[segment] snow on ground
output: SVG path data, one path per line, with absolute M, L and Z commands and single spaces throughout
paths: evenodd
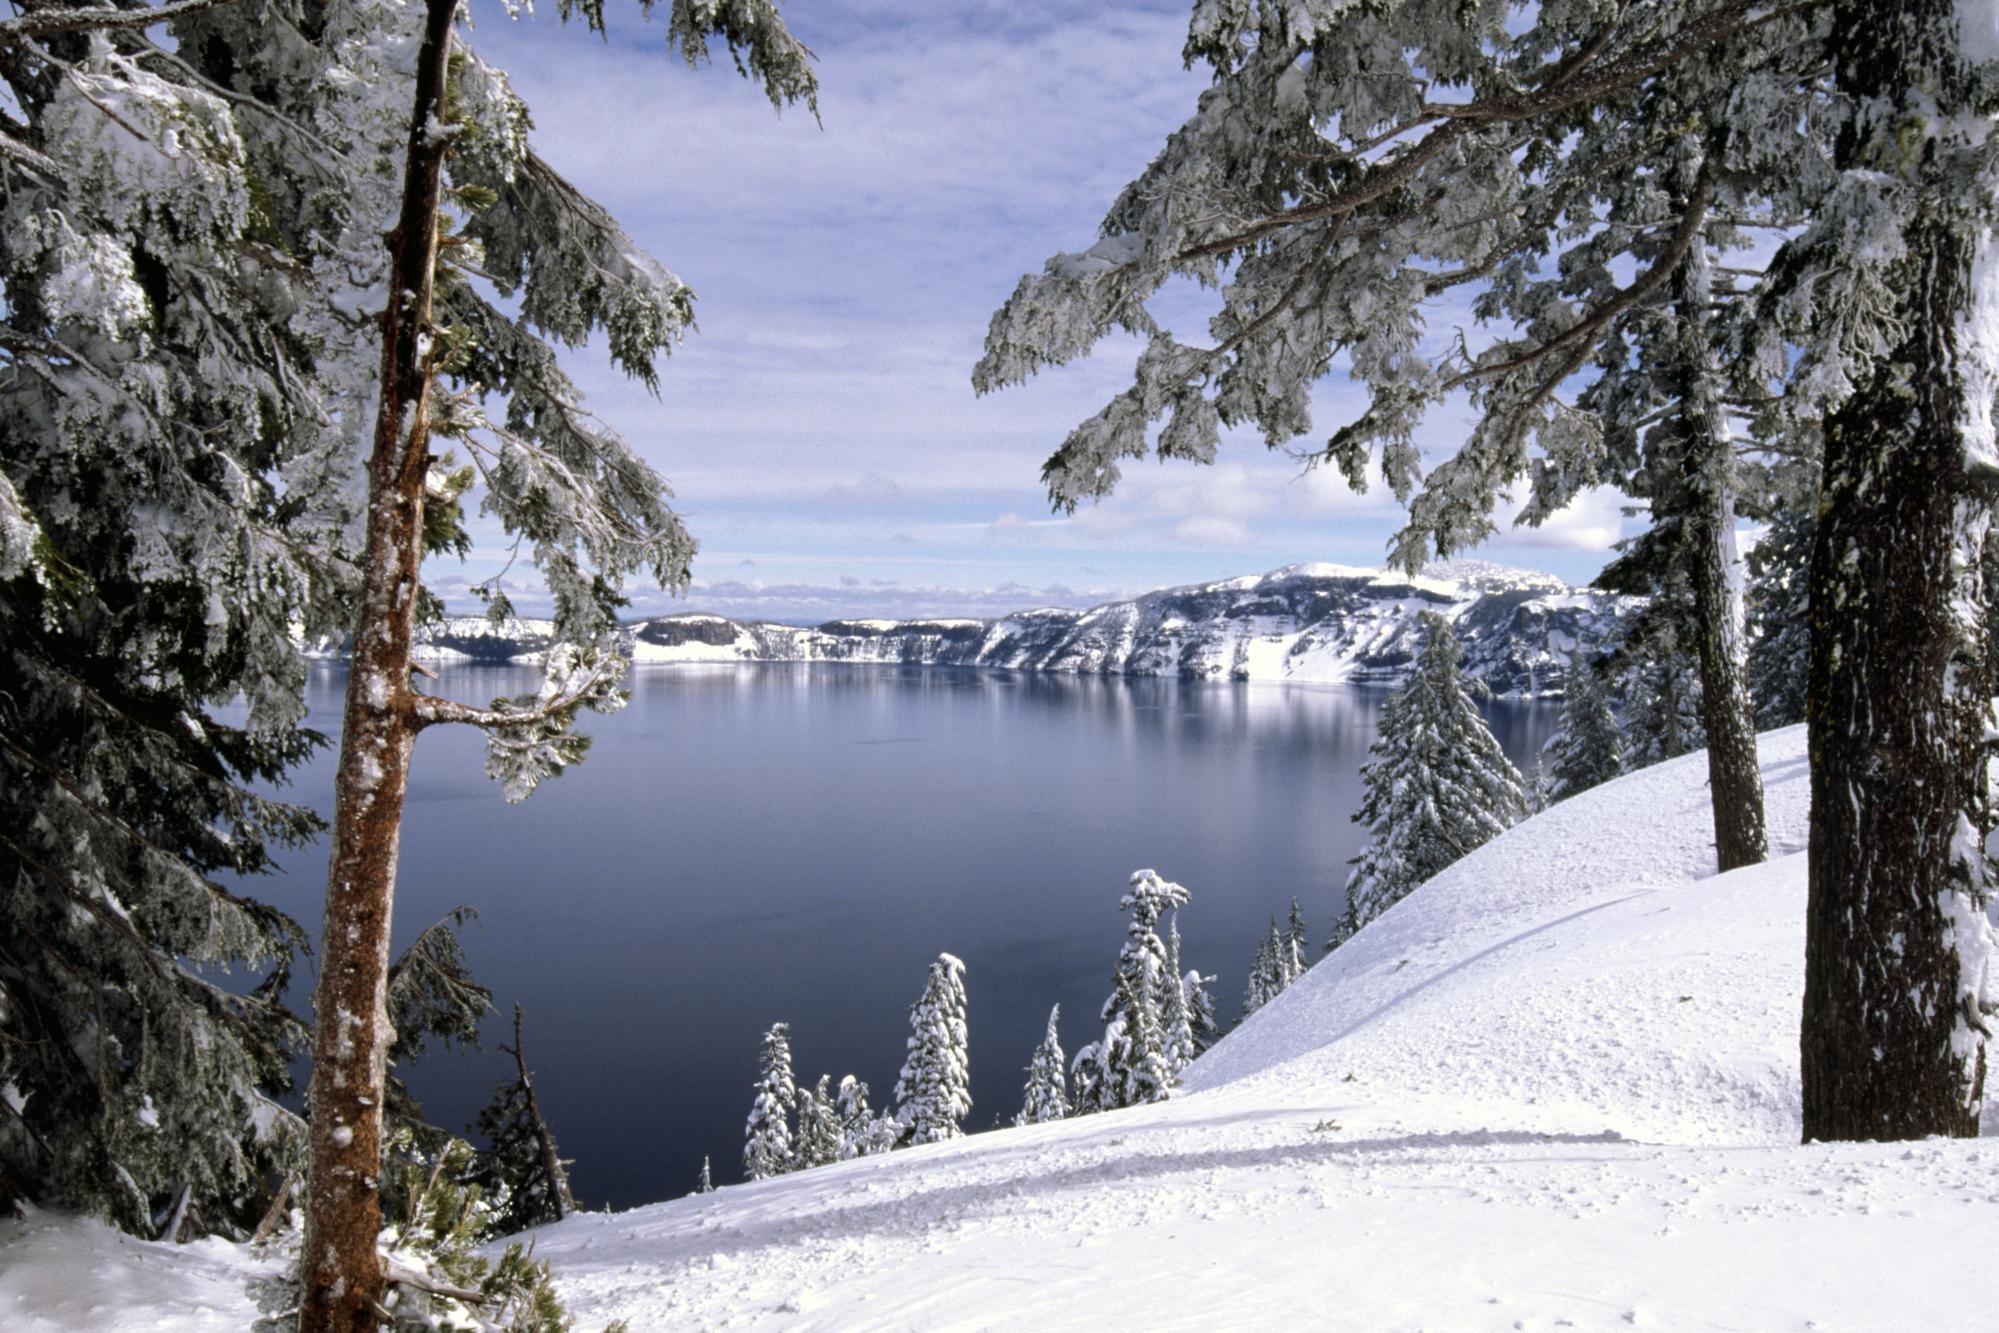
M 536 1255 L 552 1260 L 582 1329 L 625 1316 L 635 1329 L 1346 1328 L 1970 1329 L 1999 1327 L 1999 1313 L 1976 1273 L 1999 1239 L 1999 1141 L 1798 1147 L 1797 1059 L 1807 788 L 1801 728 L 1762 738 L 1775 860 L 1728 876 L 1713 876 L 1703 756 L 1663 764 L 1562 804 L 1451 867 L 1256 1015 L 1189 1070 L 1187 1093 L 1164 1105 L 932 1145 L 623 1213 L 584 1215 L 540 1231 Z M 120 1240 L 92 1226 L 84 1259 L 69 1258 L 33 1225 L 0 1228 L 0 1327 L 231 1328 L 227 1312 L 196 1313 L 215 1293 L 216 1246 L 190 1254 Z M 138 1323 L 122 1303 L 157 1290 L 152 1323 Z M 109 1271 L 102 1298 L 78 1293 L 85 1268 Z

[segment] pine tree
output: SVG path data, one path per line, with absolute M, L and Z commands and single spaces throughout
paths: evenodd
M 1113 993 L 1106 1001 L 1100 1015 L 1106 1035 L 1095 1047 L 1095 1062 L 1101 1068 L 1092 1081 L 1092 1109 L 1106 1110 L 1162 1099 L 1170 1093 L 1176 1073 L 1167 1056 L 1167 1036 L 1162 1020 L 1161 1001 L 1171 988 L 1166 949 L 1155 929 L 1163 913 L 1187 904 L 1190 895 L 1184 887 L 1162 879 L 1153 869 L 1135 871 L 1118 906 L 1130 914 L 1125 942 L 1118 959 Z
M 613 712 L 624 700 L 612 637 L 623 577 L 642 570 L 667 588 L 685 585 L 693 543 L 664 502 L 664 484 L 620 439 L 582 411 L 544 336 L 574 345 L 602 331 L 614 362 L 652 387 L 655 358 L 669 349 L 692 318 L 687 287 L 638 250 L 607 213 L 555 176 L 526 146 L 527 112 L 499 75 L 459 46 L 456 0 L 427 0 L 410 28 L 414 80 L 390 79 L 385 96 L 411 109 L 377 152 L 403 140 L 394 209 L 358 219 L 387 237 L 379 294 L 382 303 L 379 376 L 374 385 L 356 595 L 315 1016 L 302 1333 L 371 1328 L 387 1279 L 376 1244 L 384 1006 L 384 948 L 391 921 L 402 805 L 416 735 L 433 724 L 469 724 L 487 733 L 489 773 L 515 801 L 581 758 L 588 742 L 570 729 L 582 708 Z M 432 601 L 422 588 L 421 559 L 439 530 L 425 506 L 456 504 L 456 480 L 441 474 L 432 436 L 453 440 L 473 453 L 485 483 L 482 505 L 531 548 L 553 604 L 557 644 L 546 652 L 541 690 L 479 708 L 417 691 L 410 675 L 416 618 Z M 667 35 L 692 64 L 718 36 L 777 105 L 815 96 L 809 57 L 767 0 L 674 6 Z M 520 304 L 518 319 L 486 300 L 469 279 L 475 275 Z M 447 235 L 446 202 L 467 215 L 457 236 Z M 601 30 L 601 7 L 583 6 L 584 21 Z
M 1175 1085 L 1175 1076 L 1165 1056 L 1165 1035 L 1161 1028 L 1154 996 L 1125 972 L 1118 973 L 1115 990 L 1106 1007 L 1112 1015 L 1107 1022 L 1102 1047 L 1103 1075 L 1096 1094 L 1099 1109 L 1108 1110 L 1165 1100 Z
M 713 1183 L 709 1156 L 704 1154 L 702 1167 L 697 1182 L 695 1194 L 706 1194 L 714 1192 L 715 1188 Z
M 1176 909 L 1170 924 L 1165 946 L 1164 965 L 1159 975 L 1159 998 L 1157 1004 L 1161 1017 L 1165 1057 L 1169 1069 L 1175 1078 L 1199 1053 L 1194 1030 L 1194 1020 L 1182 982 L 1181 948 Z
M 794 1082 L 788 1038 L 788 1023 L 774 1023 L 763 1038 L 759 1076 L 745 1130 L 744 1166 L 749 1179 L 755 1182 L 791 1170 L 794 1162 L 791 1121 L 798 1099 Z
M 900 1131 L 892 1116 L 874 1113 L 870 1107 L 868 1085 L 850 1074 L 842 1078 L 836 1092 L 835 1109 L 839 1130 L 838 1161 L 886 1152 L 895 1147 Z
M 1992 405 L 1999 351 L 1992 338 L 1995 174 L 1992 108 L 1994 19 L 1989 9 L 1933 0 L 1834 0 L 1825 51 L 1837 119 L 1831 176 L 1820 215 L 1773 260 L 1770 335 L 1760 353 L 1766 379 L 1823 421 L 1824 466 L 1808 589 L 1811 623 L 1807 702 L 1812 789 L 1802 1044 L 1803 1133 L 1806 1140 L 1971 1136 L 1978 1132 L 1994 996 L 1986 839 L 1993 827 L 1988 775 L 1992 681 L 1985 578 L 1991 507 L 1999 460 Z
M 1749 670 L 1758 726 L 1768 730 L 1804 721 L 1811 644 L 1809 593 L 1810 562 L 1814 524 L 1811 512 L 1801 504 L 1780 512 L 1746 558 L 1750 582 L 1748 597 L 1750 633 Z
M 1072 361 L 1117 329 L 1147 339 L 1129 387 L 1069 434 L 1042 469 L 1052 503 L 1063 510 L 1114 491 L 1126 460 L 1146 456 L 1213 462 L 1225 427 L 1255 426 L 1273 449 L 1313 430 L 1312 386 L 1343 363 L 1369 403 L 1315 454 L 1360 489 L 1375 466 L 1410 511 L 1390 558 L 1405 570 L 1476 544 L 1497 530 L 1493 510 L 1515 482 L 1532 482 L 1522 522 L 1540 523 L 1590 485 L 1630 480 L 1642 456 L 1671 444 L 1685 467 L 1671 491 L 1648 492 L 1694 585 L 1702 632 L 1694 638 L 1718 740 L 1709 753 L 1722 868 L 1762 859 L 1765 844 L 1731 565 L 1737 485 L 1726 356 L 1733 331 L 1715 308 L 1745 293 L 1716 286 L 1711 252 L 1738 243 L 1740 224 L 1797 227 L 1797 196 L 1825 180 L 1823 120 L 1799 94 L 1825 62 L 1808 15 L 1729 0 L 1676 0 L 1640 6 L 1374 4 L 1315 10 L 1306 22 L 1288 5 L 1208 4 L 1196 6 L 1184 55 L 1211 67 L 1213 84 L 1193 115 L 1111 207 L 1090 250 L 1056 255 L 995 313 L 973 380 L 980 392 L 1020 383 L 1042 366 Z M 1211 345 L 1185 344 L 1153 318 L 1147 303 L 1176 276 L 1219 290 Z M 1429 302 L 1475 282 L 1474 312 L 1492 331 L 1477 340 L 1463 330 L 1437 361 L 1420 355 Z M 1466 444 L 1443 460 L 1425 458 L 1416 440 L 1425 411 L 1463 391 L 1478 416 Z
M 1065 1119 L 1070 1112 L 1064 1056 L 1058 1035 L 1059 1009 L 1058 1005 L 1051 1008 L 1045 1037 L 1034 1051 L 1028 1070 L 1028 1080 L 1025 1086 L 1022 1109 L 1014 1119 L 1017 1126 Z
M 1283 942 L 1282 961 L 1286 987 L 1303 975 L 1308 966 L 1306 959 L 1306 930 L 1299 901 L 1295 895 L 1291 902 L 1286 932 Z
M 897 1121 L 907 1142 L 919 1145 L 958 1137 L 963 1133 L 960 1122 L 970 1109 L 966 1013 L 962 961 L 946 952 L 930 965 L 924 993 L 910 1011 L 912 1034 L 908 1040 L 908 1053 L 894 1091 Z
M 521 1008 L 514 1006 L 514 1047 L 502 1049 L 515 1057 L 517 1076 L 498 1085 L 489 1104 L 478 1115 L 477 1128 L 490 1145 L 475 1179 L 487 1187 L 496 1216 L 495 1230 L 505 1235 L 557 1220 L 576 1210 L 566 1169 L 544 1115 L 525 1059 L 521 1033 Z
M 830 1089 L 830 1076 L 822 1075 L 814 1086 L 800 1092 L 797 1110 L 797 1132 L 793 1145 L 791 1169 L 798 1170 L 828 1164 L 839 1159 L 841 1144 L 841 1126 Z
M 1181 986 L 1190 1021 L 1196 1054 L 1206 1052 L 1220 1037 L 1215 1003 L 1210 987 L 1217 978 L 1212 975 L 1204 975 L 1197 970 L 1189 970 L 1182 979 Z
M 1259 943 L 1258 950 L 1249 971 L 1242 1006 L 1242 1017 L 1246 1018 L 1269 1002 L 1274 996 L 1273 984 L 1279 968 L 1275 945 L 1276 937 L 1275 921 L 1273 917 L 1270 931 Z
M 1542 749 L 1547 765 L 1547 790 L 1550 801 L 1557 801 L 1605 782 L 1623 771 L 1622 733 L 1612 712 L 1602 681 L 1591 665 L 1580 660 L 1572 661 L 1566 685 L 1560 728 Z
M 1424 612 L 1425 639 L 1415 671 L 1384 707 L 1380 735 L 1369 751 L 1373 757 L 1363 770 L 1364 800 L 1354 819 L 1370 827 L 1370 841 L 1353 861 L 1347 887 L 1348 907 L 1340 938 L 1350 937 L 1431 876 L 1516 822 L 1525 812 L 1519 777 L 1464 690 L 1460 670 L 1461 651 L 1448 621 L 1434 613 Z
M 1071 1064 L 1070 1081 L 1073 1094 L 1071 1106 L 1072 1115 L 1091 1114 L 1108 1108 L 1104 1100 L 1105 1082 L 1102 1054 L 1104 1048 L 1102 1042 L 1092 1042 L 1078 1051 Z

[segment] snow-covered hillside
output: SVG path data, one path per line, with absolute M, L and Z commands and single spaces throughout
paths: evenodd
M 1526 696 L 1559 693 L 1576 648 L 1596 652 L 1614 636 L 1618 620 L 1636 607 L 1634 599 L 1570 588 L 1552 576 L 1483 562 L 1457 562 L 1410 576 L 1374 569 L 1321 564 L 1294 565 L 1263 575 L 1167 589 L 1085 610 L 1045 609 L 1021 612 L 996 619 L 840 620 L 805 628 L 695 613 L 637 621 L 626 627 L 627 648 L 640 663 L 827 662 L 934 665 L 1266 681 L 1397 683 L 1415 654 L 1417 614 L 1432 609 L 1451 618 L 1466 649 L 1466 670 L 1499 695 Z M 548 646 L 551 626 L 547 621 L 517 620 L 496 627 L 481 617 L 454 617 L 425 631 L 418 655 L 434 662 L 535 661 Z
M 1662 764 L 1560 805 L 1464 859 L 1387 914 L 1196 1062 L 1186 1094 L 1160 1105 L 894 1153 L 614 1215 L 582 1215 L 539 1233 L 536 1255 L 552 1260 L 583 1329 L 623 1316 L 637 1329 L 1421 1328 L 1958 1329 L 1999 1326 L 1999 1311 L 1976 1275 L 1999 1236 L 1999 1145 L 1983 1141 L 1798 1147 L 1797 1057 L 1807 786 L 1801 728 L 1763 738 L 1774 861 L 1723 877 L 1710 874 L 1703 757 Z M 224 1328 L 207 1250 L 191 1255 L 96 1236 L 90 1258 L 122 1300 L 151 1282 L 165 1304 L 145 1326 L 92 1307 L 93 1327 Z M 34 1276 L 36 1231 L 16 1225 L 0 1231 L 0 1321 L 17 1330 L 64 1327 L 86 1298 Z M 975 976 L 971 1054 L 979 1059 Z

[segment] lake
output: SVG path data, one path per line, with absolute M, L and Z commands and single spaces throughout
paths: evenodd
M 1091 1041 L 1125 930 L 1117 902 L 1133 869 L 1152 867 L 1192 892 L 1181 919 L 1185 965 L 1211 973 L 1223 1021 L 1233 1021 L 1267 919 L 1301 899 L 1317 957 L 1362 831 L 1350 822 L 1383 691 L 926 668 L 757 665 L 640 668 L 624 712 L 583 722 L 596 741 L 587 760 L 515 807 L 483 775 L 483 738 L 466 728 L 435 728 L 417 746 L 403 835 L 395 949 L 461 902 L 483 914 L 462 936 L 476 976 L 496 993 L 485 1052 L 434 1051 L 405 1075 L 433 1121 L 463 1131 L 512 1062 L 494 1046 L 518 1002 L 539 1096 L 586 1207 L 629 1206 L 687 1193 L 708 1154 L 718 1183 L 741 1178 L 740 1153 L 762 1031 L 788 1021 L 798 1081 L 855 1073 L 887 1104 L 927 963 L 944 950 L 966 962 L 974 1130 L 1011 1117 L 1051 1004 L 1061 1003 L 1067 1053 Z M 1557 704 L 1494 701 L 1483 708 L 1507 752 L 1525 766 L 1556 724 Z M 324 848 L 290 857 L 288 875 L 248 886 L 317 930 Z M 471 702 L 534 689 L 535 669 L 452 667 L 432 689 Z M 323 665 L 308 686 L 312 726 L 337 731 L 345 671 Z M 292 797 L 331 812 L 332 751 L 302 771 Z

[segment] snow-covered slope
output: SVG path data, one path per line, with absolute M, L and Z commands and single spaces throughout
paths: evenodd
M 1636 605 L 1634 599 L 1572 589 L 1551 576 L 1482 562 L 1458 562 L 1413 577 L 1374 569 L 1318 564 L 1295 565 L 1263 575 L 1167 589 L 1086 610 L 1041 609 L 986 621 L 970 619 L 844 620 L 803 628 L 696 613 L 637 621 L 626 627 L 629 650 L 638 662 L 834 662 L 972 666 L 1054 671 L 1303 682 L 1397 683 L 1414 657 L 1417 614 L 1434 609 L 1452 618 L 1466 647 L 1468 671 L 1502 696 L 1559 693 L 1575 649 L 1599 649 Z M 480 617 L 453 617 L 426 632 L 418 655 L 440 662 L 534 661 L 549 643 L 549 621 L 518 620 L 496 627 Z
M 1796 1027 L 1800 991 L 1807 789 L 1801 728 L 1762 738 L 1776 860 L 1729 876 L 1713 876 L 1702 757 L 1662 764 L 1560 805 L 1474 853 L 1399 905 L 1196 1062 L 1185 1094 L 1162 1105 L 933 1145 L 617 1214 L 580 1216 L 540 1232 L 536 1255 L 552 1260 L 583 1329 L 623 1316 L 637 1329 L 1348 1328 L 1965 1329 L 1999 1327 L 1999 1312 L 1977 1275 L 1999 1237 L 1999 1145 L 1982 1141 L 1797 1147 Z M 34 1313 L 54 1289 L 19 1272 L 20 1230 L 0 1233 L 0 1324 L 33 1329 L 64 1327 Z M 157 1327 L 228 1328 L 223 1312 L 197 1316 L 178 1268 L 158 1279 L 178 1303 Z M 132 1290 L 139 1261 L 173 1268 L 172 1252 L 128 1243 L 112 1280 Z

